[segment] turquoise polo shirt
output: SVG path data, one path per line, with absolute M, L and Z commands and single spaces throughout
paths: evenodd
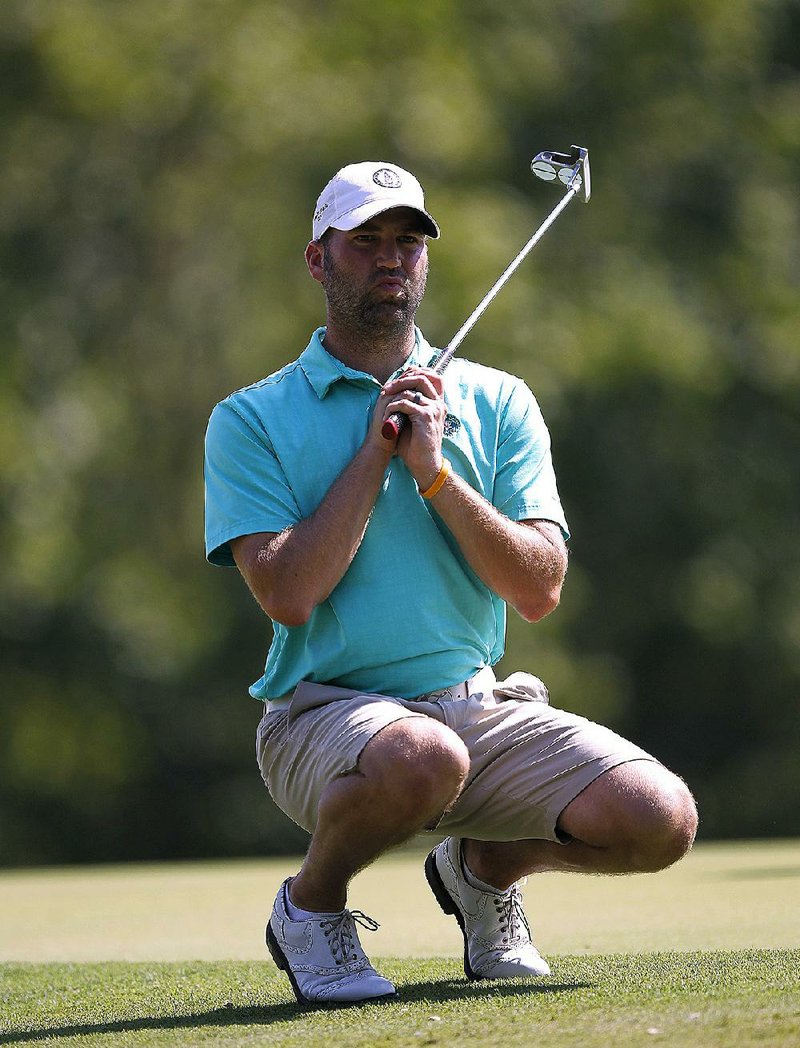
M 506 621 L 506 605 L 474 573 L 431 503 L 423 499 L 403 461 L 395 456 L 387 468 L 364 538 L 345 576 L 302 626 L 286 627 L 276 621 L 263 675 L 249 690 L 256 699 L 273 699 L 289 694 L 301 679 L 408 698 L 462 681 L 503 656 Z M 231 394 L 214 408 L 207 428 L 205 467 L 206 556 L 213 565 L 234 565 L 229 541 L 245 534 L 283 531 L 310 515 L 363 443 L 382 386 L 374 376 L 347 367 L 324 349 L 320 327 L 298 359 L 262 381 Z M 512 520 L 543 519 L 555 522 L 568 535 L 552 465 L 549 434 L 532 393 L 522 381 L 505 373 L 456 357 L 443 375 L 447 416 L 443 451 L 457 473 Z M 410 363 L 428 364 L 436 353 L 418 330 Z

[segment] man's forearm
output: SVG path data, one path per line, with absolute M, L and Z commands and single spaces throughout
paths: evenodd
M 543 520 L 528 524 L 512 521 L 493 506 L 459 476 L 451 472 L 445 484 L 432 501 L 432 505 L 453 534 L 469 564 L 486 585 L 515 608 L 524 619 L 535 621 L 545 616 L 557 606 L 567 567 L 567 551 L 558 525 Z
M 259 542 L 259 536 L 249 536 L 234 547 L 234 556 L 256 599 L 271 618 L 288 626 L 303 625 L 317 605 L 327 598 L 346 572 L 361 543 L 389 461 L 389 456 L 380 448 L 365 444 L 332 485 L 315 511 L 296 525 Z

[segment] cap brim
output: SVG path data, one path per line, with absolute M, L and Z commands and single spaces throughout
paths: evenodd
M 369 201 L 337 219 L 335 223 L 331 223 L 328 228 L 334 228 L 341 231 L 350 231 L 354 229 L 380 214 L 393 209 L 403 207 L 408 207 L 417 212 L 421 217 L 424 232 L 433 239 L 437 239 L 441 236 L 438 225 L 430 214 L 415 206 L 398 201 L 394 199 L 388 202 Z

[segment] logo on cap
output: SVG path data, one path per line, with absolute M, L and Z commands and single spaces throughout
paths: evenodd
M 390 188 L 395 189 L 400 187 L 402 183 L 401 178 L 397 172 L 388 168 L 383 168 L 376 171 L 373 175 L 373 181 L 378 185 L 384 188 Z

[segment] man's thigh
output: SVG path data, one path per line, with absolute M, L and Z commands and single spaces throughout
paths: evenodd
M 470 750 L 471 766 L 467 783 L 452 810 L 443 819 L 436 829 L 457 836 L 496 841 L 529 839 L 562 840 L 556 824 L 561 812 L 596 779 L 612 768 L 633 760 L 656 760 L 650 754 L 607 728 L 572 713 L 552 707 L 545 701 L 523 701 L 504 697 L 502 681 L 492 692 L 475 695 L 462 702 L 442 704 L 446 722 L 461 738 Z M 547 695 L 542 685 L 539 694 Z

